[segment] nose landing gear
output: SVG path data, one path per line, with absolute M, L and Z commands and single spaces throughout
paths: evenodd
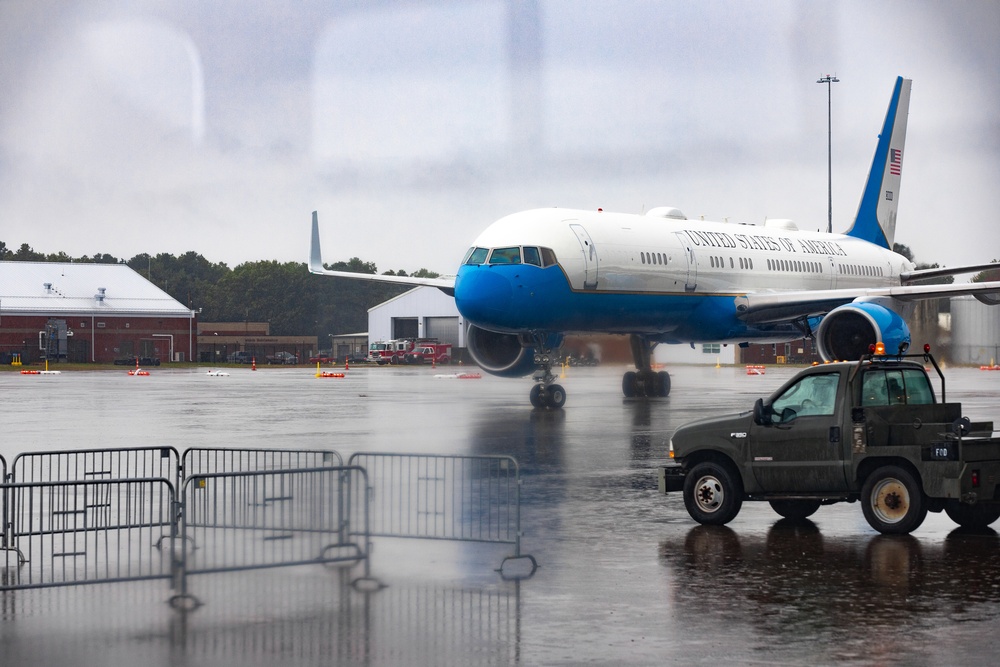
M 536 352 L 534 356 L 534 362 L 540 369 L 534 373 L 533 378 L 536 382 L 529 394 L 531 405 L 537 408 L 550 408 L 557 409 L 562 408 L 566 400 L 566 391 L 561 385 L 554 383 L 556 377 L 552 372 L 553 351 L 545 343 L 545 338 L 541 336 L 535 336 L 534 345 Z

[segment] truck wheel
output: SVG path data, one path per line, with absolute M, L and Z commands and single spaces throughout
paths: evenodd
M 715 462 L 707 461 L 695 465 L 686 475 L 683 495 L 686 508 L 692 518 L 699 523 L 710 525 L 724 525 L 737 516 L 742 506 L 742 489 L 737 476 L 726 467 Z
M 871 527 L 883 534 L 907 534 L 918 528 L 924 520 L 928 511 L 926 500 L 921 487 L 910 472 L 897 466 L 890 465 L 877 469 L 865 480 L 861 495 L 863 513 Z
M 944 509 L 947 515 L 958 525 L 966 528 L 981 529 L 987 527 L 1000 517 L 1000 504 L 976 504 L 972 505 L 953 500 L 947 502 Z
M 791 520 L 801 520 L 809 517 L 815 513 L 819 508 L 821 504 L 819 500 L 771 500 L 769 503 L 774 511 L 781 516 Z

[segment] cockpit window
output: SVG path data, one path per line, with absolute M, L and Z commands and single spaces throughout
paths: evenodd
M 540 248 L 542 256 L 542 267 L 552 266 L 557 264 L 557 259 L 555 255 L 554 251 L 548 248 L 543 247 Z
M 486 248 L 474 247 L 469 250 L 463 263 L 463 264 L 478 265 L 485 263 L 488 253 L 488 249 Z
M 523 260 L 525 264 L 531 264 L 537 266 L 541 266 L 541 261 L 538 248 L 534 247 L 523 247 Z
M 496 248 L 492 250 L 489 261 L 490 264 L 521 264 L 520 247 L 506 247 L 504 248 Z

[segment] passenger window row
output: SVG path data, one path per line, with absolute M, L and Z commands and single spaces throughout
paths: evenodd
M 818 262 L 799 260 L 786 260 L 768 259 L 768 269 L 774 271 L 822 273 L 822 263 Z
M 880 277 L 884 275 L 882 267 L 878 266 L 841 264 L 839 267 L 839 273 L 843 275 L 852 275 L 874 277 Z
M 710 256 L 709 258 L 711 268 L 726 268 L 725 257 Z M 751 258 L 746 258 L 738 257 L 739 269 L 753 269 L 753 262 Z M 737 264 L 733 257 L 729 257 L 729 269 L 735 269 Z

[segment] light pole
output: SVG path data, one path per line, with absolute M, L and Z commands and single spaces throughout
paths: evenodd
M 839 82 L 837 76 L 825 75 L 816 82 L 821 84 L 826 83 L 828 87 L 828 233 L 832 233 L 832 118 L 831 114 L 832 106 L 831 102 L 832 94 L 832 83 Z

